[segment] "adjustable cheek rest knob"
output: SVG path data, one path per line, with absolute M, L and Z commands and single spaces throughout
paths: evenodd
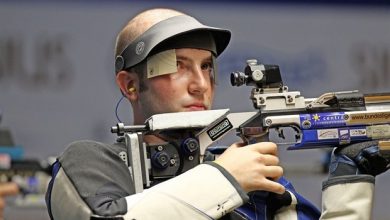
M 166 152 L 163 151 L 157 152 L 154 154 L 153 154 L 151 159 L 153 166 L 159 169 L 164 169 L 168 167 L 169 166 L 169 162 L 170 160 L 169 156 Z
M 184 153 L 188 156 L 195 155 L 199 148 L 199 142 L 194 138 L 188 138 L 184 140 L 181 146 Z

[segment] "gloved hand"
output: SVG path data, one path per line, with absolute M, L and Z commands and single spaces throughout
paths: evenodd
M 280 219 L 276 216 L 281 209 L 285 209 L 280 213 L 284 215 L 288 212 L 296 213 L 299 219 L 319 219 L 320 215 L 320 211 L 310 202 L 303 197 L 303 196 L 296 192 L 292 184 L 287 180 L 283 177 L 282 177 L 276 181 L 285 186 L 286 190 L 284 194 L 278 194 L 270 192 L 262 191 L 253 191 L 248 193 L 249 201 L 239 208 L 235 209 L 234 213 L 239 213 L 239 216 L 246 216 L 246 219 L 263 219 L 262 215 L 268 217 L 265 219 Z M 242 219 L 242 218 L 236 218 L 238 219 Z M 237 219 L 235 218 L 231 218 L 232 219 Z
M 390 168 L 390 151 L 384 152 L 380 151 L 378 144 L 378 141 L 369 141 L 367 142 L 357 143 L 346 146 L 342 146 L 335 148 L 332 154 L 330 165 L 329 169 L 330 177 L 342 176 L 347 175 L 368 174 L 374 176 L 378 175 L 386 171 Z

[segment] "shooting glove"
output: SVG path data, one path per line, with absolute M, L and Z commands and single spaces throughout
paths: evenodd
M 329 169 L 330 177 L 342 176 L 347 175 L 368 174 L 374 176 L 378 175 L 386 171 L 390 168 L 390 152 L 380 151 L 378 144 L 378 141 L 369 141 L 365 142 L 353 144 L 343 147 L 339 147 L 334 150 L 332 154 L 331 161 Z
M 331 161 L 329 169 L 329 179 L 323 182 L 322 192 L 322 211 L 321 220 L 336 219 L 344 220 L 357 219 L 371 219 L 375 180 L 375 176 L 380 174 L 386 171 L 390 168 L 389 164 L 390 162 L 389 151 L 384 151 L 380 150 L 378 141 L 370 141 L 368 142 L 358 143 L 345 146 L 341 146 L 337 148 L 332 152 Z

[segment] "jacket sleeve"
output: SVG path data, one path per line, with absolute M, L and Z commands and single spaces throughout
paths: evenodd
M 48 190 L 47 201 L 49 213 L 54 220 L 69 219 L 87 219 L 103 217 L 117 219 L 216 219 L 244 203 L 247 198 L 246 194 L 239 186 L 235 179 L 221 167 L 215 163 L 202 164 L 176 177 L 148 189 L 138 194 L 134 194 L 132 181 L 128 168 L 119 156 L 121 150 L 120 146 L 111 147 L 97 142 L 85 141 L 72 143 L 58 160 L 60 166 L 54 175 Z
M 189 171 L 149 189 L 140 194 L 133 195 L 126 198 L 128 209 L 125 219 L 156 219 L 156 215 L 161 219 L 217 219 L 230 212 L 234 209 L 243 204 L 246 195 L 241 195 L 232 184 L 217 167 L 209 164 L 202 164 Z
M 331 178 L 323 183 L 322 206 L 322 212 L 321 219 L 324 220 L 332 219 L 343 220 L 371 219 L 375 178 L 370 175 L 349 175 L 347 176 L 342 176 Z
M 325 220 L 352 220 L 371 219 L 375 178 L 370 175 L 349 175 L 345 176 L 332 177 L 323 183 L 322 196 L 322 210 L 320 219 Z M 288 219 L 319 219 L 319 213 L 311 203 L 306 200 L 292 188 L 286 185 L 286 189 L 290 194 L 292 200 L 290 206 L 285 206 L 277 210 L 274 218 L 275 220 Z

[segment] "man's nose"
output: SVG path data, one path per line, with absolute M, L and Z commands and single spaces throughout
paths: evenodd
M 189 92 L 193 94 L 202 94 L 206 92 L 209 88 L 210 84 L 210 76 L 205 74 L 200 67 L 194 67 L 191 76 L 191 81 L 189 85 Z

